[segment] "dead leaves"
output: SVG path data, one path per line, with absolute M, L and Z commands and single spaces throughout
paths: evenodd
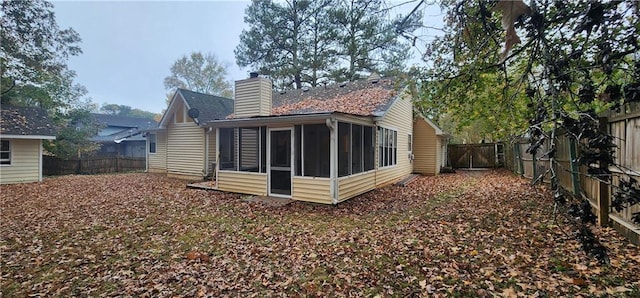
M 272 109 L 272 115 L 283 115 L 301 113 L 326 112 L 339 112 L 357 115 L 370 116 L 380 107 L 387 103 L 394 98 L 396 91 L 380 87 L 357 90 L 346 94 L 338 95 L 332 98 L 320 100 L 312 98 L 305 99 L 302 101 L 281 105 Z
M 566 238 L 560 229 L 567 229 L 565 223 L 554 221 L 549 209 L 551 198 L 545 188 L 535 187 L 507 172 L 488 172 L 484 175 L 455 174 L 419 178 L 407 187 L 389 186 L 335 206 L 295 203 L 282 207 L 271 207 L 242 201 L 239 195 L 185 189 L 185 182 L 147 174 L 137 174 L 57 177 L 38 184 L 3 186 L 0 195 L 3 222 L 0 233 L 1 287 L 5 296 L 23 296 L 39 293 L 43 296 L 276 296 L 404 296 L 419 295 L 432 297 L 459 296 L 501 297 L 594 295 L 637 296 L 639 284 L 636 270 L 640 265 L 640 252 L 610 229 L 596 229 L 611 253 L 612 267 L 600 267 L 584 254 L 574 240 Z

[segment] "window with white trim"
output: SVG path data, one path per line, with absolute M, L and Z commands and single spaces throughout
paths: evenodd
M 11 144 L 9 140 L 1 140 L 0 149 L 0 164 L 3 165 L 10 165 L 11 163 Z
M 149 153 L 156 153 L 157 139 L 156 135 L 155 133 L 151 133 L 148 135 L 149 145 Z
M 379 167 L 383 167 L 395 165 L 397 164 L 397 132 L 398 131 L 386 128 L 380 127 L 378 128 L 379 148 Z

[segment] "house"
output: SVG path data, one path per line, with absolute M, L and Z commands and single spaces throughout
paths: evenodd
M 335 204 L 379 187 L 401 180 L 414 172 L 432 175 L 438 174 L 444 153 L 442 148 L 447 136 L 430 121 L 421 117 L 414 118 L 413 104 L 409 95 L 394 79 L 376 78 L 343 84 L 273 93 L 271 81 L 253 74 L 250 78 L 236 82 L 232 114 L 222 118 L 223 112 L 207 121 L 186 118 L 184 109 L 172 107 L 165 113 L 161 127 L 169 135 L 175 134 L 174 139 L 185 138 L 188 133 L 182 131 L 182 127 L 199 128 L 197 135 L 190 138 L 191 143 L 172 155 L 187 155 L 196 157 L 190 175 L 201 169 L 200 180 L 205 173 L 213 176 L 213 189 L 256 195 L 265 195 L 326 204 Z M 149 154 L 150 172 L 187 170 L 183 160 L 171 162 L 172 157 L 166 156 L 167 165 L 152 165 L 153 157 Z M 150 145 L 161 158 L 160 142 L 164 142 L 158 133 L 157 145 Z M 186 110 L 189 106 L 186 100 L 179 106 Z M 165 121 L 165 119 L 178 118 L 185 121 Z M 169 138 L 167 147 L 176 146 Z M 174 123 L 183 125 L 173 128 L 169 125 Z M 422 164 L 416 167 L 416 158 Z
M 177 89 L 159 123 L 157 128 L 147 130 L 147 171 L 157 173 L 167 173 L 167 176 L 193 180 L 200 180 L 204 177 L 212 174 L 213 170 L 212 163 L 215 159 L 216 145 L 215 131 L 204 124 L 217 119 L 223 119 L 233 112 L 233 99 L 225 98 L 191 91 L 183 89 Z
M 54 127 L 45 110 L 39 108 L 29 107 L 19 107 L 3 105 L 1 109 L 0 126 L 0 184 L 18 183 L 42 181 L 42 140 L 55 140 Z
M 95 153 L 98 155 L 107 156 L 111 156 L 146 157 L 146 139 L 144 138 L 143 131 L 157 127 L 157 122 L 151 119 L 145 118 L 102 114 L 92 113 L 93 118 L 102 127 L 97 136 L 92 137 L 91 140 L 101 144 L 100 149 Z

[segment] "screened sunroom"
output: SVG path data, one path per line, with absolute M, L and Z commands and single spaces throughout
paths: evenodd
M 339 113 L 321 113 L 315 114 L 259 117 L 213 121 L 208 125 L 217 130 L 216 188 L 224 191 L 289 198 L 305 201 L 334 204 L 372 189 L 376 186 L 374 179 L 369 179 L 376 170 L 376 148 L 379 147 L 381 166 L 393 166 L 397 153 L 397 133 L 389 129 L 379 129 L 384 140 L 376 143 L 376 130 L 372 118 Z M 355 178 L 359 183 L 350 183 L 351 178 Z

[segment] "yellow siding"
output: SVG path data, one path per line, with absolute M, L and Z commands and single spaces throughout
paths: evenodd
M 263 196 L 267 195 L 267 175 L 263 173 L 242 172 L 226 171 L 220 171 L 218 174 L 218 179 L 217 184 L 219 190 L 224 191 L 248 194 L 259 195 Z
M 343 201 L 361 194 L 374 189 L 376 185 L 375 175 L 376 176 L 375 171 L 369 171 L 369 172 L 357 174 L 352 176 L 342 177 L 338 179 L 338 192 L 339 202 Z
M 167 173 L 167 131 L 158 131 L 156 134 L 156 153 L 149 153 L 148 158 L 149 158 L 148 162 L 149 166 L 149 172 L 156 173 Z
M 36 182 L 40 180 L 40 152 L 41 140 L 10 139 L 11 147 L 11 165 L 0 165 L 0 184 L 18 183 L 25 182 Z
M 293 177 L 293 187 L 292 199 L 297 200 L 318 203 L 328 204 L 332 204 L 332 200 L 330 196 L 330 178 L 301 177 Z
M 167 147 L 167 171 L 169 174 L 189 176 L 202 178 L 204 174 L 205 153 L 204 142 L 204 129 L 199 127 L 194 123 L 171 123 L 168 128 Z
M 234 112 L 234 117 L 247 117 L 260 115 L 267 116 L 271 114 L 272 98 L 272 88 L 270 80 L 263 78 L 253 78 L 240 81 L 236 81 L 235 89 Z
M 404 97 L 397 100 L 387 112 L 383 119 L 379 122 L 379 126 L 396 130 L 398 131 L 397 165 L 378 169 L 376 182 L 376 186 L 380 186 L 395 182 L 411 174 L 413 169 L 408 154 L 408 135 L 413 133 L 413 118 L 412 103 L 408 97 Z M 378 147 L 376 141 L 376 168 L 378 164 Z M 379 140 L 378 134 L 375 141 Z M 414 135 L 414 140 L 417 138 Z
M 414 121 L 414 148 L 413 153 L 415 158 L 413 164 L 414 172 L 426 175 L 436 175 L 439 171 L 439 163 L 441 153 L 437 135 L 434 128 L 429 125 L 425 120 L 419 117 Z

